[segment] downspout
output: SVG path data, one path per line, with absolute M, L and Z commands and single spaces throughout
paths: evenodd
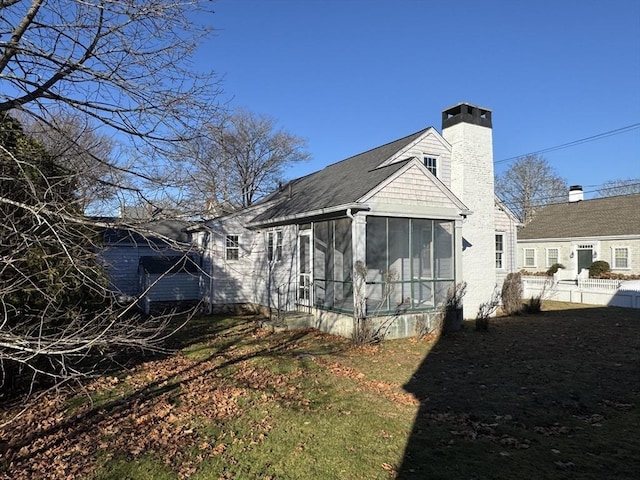
M 353 221 L 354 221 L 354 217 L 352 213 L 352 209 L 350 208 L 349 207 L 346 211 L 346 215 Z

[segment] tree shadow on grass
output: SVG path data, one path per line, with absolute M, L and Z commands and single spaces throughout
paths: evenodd
M 484 479 L 511 478 L 569 478 L 634 478 L 640 468 L 640 343 L 638 310 L 616 308 L 578 308 L 573 310 L 547 311 L 540 314 L 491 319 L 489 332 L 476 332 L 472 322 L 465 322 L 465 330 L 441 338 L 421 364 L 404 388 L 418 399 L 420 404 L 398 473 L 397 479 L 467 478 Z
M 165 358 L 170 362 L 170 368 L 148 373 L 153 375 L 153 379 L 141 383 L 113 377 L 115 390 L 124 384 L 128 387 L 123 391 L 116 391 L 111 398 L 95 399 L 95 403 L 86 409 L 87 397 L 76 397 L 82 402 L 76 413 L 67 401 L 60 404 L 47 416 L 34 421 L 17 422 L 1 432 L 0 452 L 3 458 L 0 464 L 0 474 L 12 465 L 23 465 L 33 457 L 46 456 L 63 444 L 65 452 L 71 444 L 90 441 L 89 450 L 97 451 L 100 435 L 94 434 L 104 422 L 122 419 L 135 422 L 154 409 L 160 398 L 165 404 L 174 400 L 179 401 L 181 390 L 187 385 L 201 385 L 212 390 L 218 388 L 224 393 L 224 388 L 251 388 L 252 379 L 226 378 L 233 367 L 255 359 L 264 358 L 291 358 L 309 354 L 316 355 L 330 352 L 331 348 L 340 348 L 343 344 L 327 345 L 316 351 L 309 351 L 310 340 L 320 334 L 310 329 L 271 334 L 260 328 L 254 317 L 221 317 L 217 318 L 205 317 L 194 321 L 181 336 L 173 339 L 174 345 L 182 348 L 192 346 L 196 343 L 193 338 L 203 341 L 210 340 L 201 351 L 193 350 L 196 360 L 180 355 Z M 110 378 L 106 376 L 106 388 L 108 392 Z M 197 416 L 200 412 L 193 410 L 192 414 Z M 91 390 L 90 395 L 94 394 L 99 390 Z

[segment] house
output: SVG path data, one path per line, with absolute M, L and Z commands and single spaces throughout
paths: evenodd
M 200 287 L 194 291 L 194 284 L 199 285 L 193 278 L 195 266 L 199 265 L 200 259 L 199 253 L 191 243 L 190 237 L 184 229 L 191 224 L 185 221 L 161 219 L 157 220 L 147 219 L 136 224 L 135 231 L 129 230 L 122 225 L 105 229 L 103 233 L 103 242 L 100 256 L 106 268 L 111 290 L 123 297 L 140 297 L 144 310 L 148 311 L 150 302 L 174 302 L 199 299 L 201 295 Z M 189 265 L 182 265 L 187 257 Z M 101 219 L 105 223 L 110 223 L 108 219 Z M 171 273 L 166 278 L 162 275 Z M 177 270 L 175 265 L 181 265 Z M 169 287 L 169 281 L 174 283 Z
M 490 110 L 466 103 L 461 103 L 442 111 L 442 133 L 430 127 L 330 165 L 321 170 L 290 182 L 249 208 L 211 220 L 189 229 L 197 246 L 203 253 L 203 270 L 210 273 L 203 299 L 214 309 L 231 306 L 262 306 L 270 309 L 307 311 L 313 314 L 313 326 L 332 333 L 351 335 L 354 311 L 361 315 L 394 317 L 389 336 L 406 336 L 414 334 L 416 321 L 433 312 L 442 304 L 449 288 L 465 280 L 469 290 L 464 300 L 465 316 L 474 317 L 480 303 L 488 301 L 501 278 L 516 267 L 515 254 L 517 220 L 494 195 L 493 178 L 492 115 Z
M 533 272 L 543 272 L 556 262 L 566 267 L 565 275 L 575 278 L 583 269 L 587 269 L 596 259 L 608 262 L 613 273 L 629 275 L 640 275 L 640 194 L 626 195 L 585 200 L 581 186 L 571 186 L 567 202 L 549 205 L 541 209 L 531 221 L 518 232 L 518 248 L 519 268 Z

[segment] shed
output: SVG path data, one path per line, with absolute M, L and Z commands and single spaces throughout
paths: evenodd
M 200 268 L 195 257 L 183 255 L 181 256 L 142 256 L 139 261 L 138 274 L 141 308 L 148 314 L 152 303 L 169 303 L 198 301 L 201 295 L 200 290 Z

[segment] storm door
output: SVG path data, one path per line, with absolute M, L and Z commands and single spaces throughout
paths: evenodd
M 312 264 L 311 259 L 311 229 L 302 229 L 302 226 L 298 238 L 298 269 L 299 273 L 298 282 L 298 305 L 311 306 L 311 268 Z

